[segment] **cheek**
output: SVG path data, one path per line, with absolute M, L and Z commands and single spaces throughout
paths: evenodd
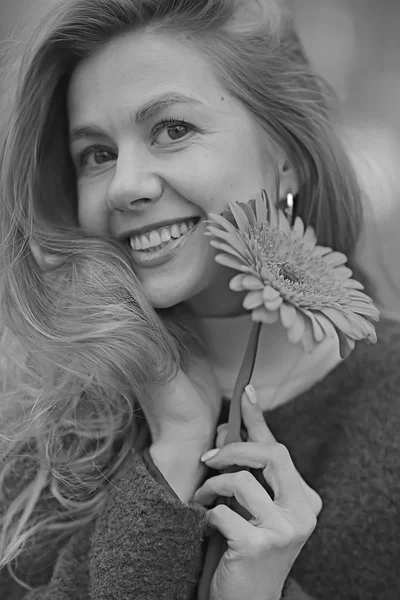
M 191 169 L 192 175 L 191 197 L 195 193 L 197 197 L 196 203 L 207 213 L 220 213 L 228 207 L 229 202 L 244 201 L 260 193 L 262 189 L 267 187 L 271 179 L 272 169 L 264 151 L 255 143 L 250 143 L 250 139 L 243 137 L 243 145 L 233 142 L 217 152 L 203 155 L 200 160 L 196 160 L 196 169 Z
M 82 185 L 78 185 L 77 194 L 78 192 L 78 220 L 80 227 L 90 232 L 99 234 L 108 232 L 109 224 L 109 219 L 107 203 L 105 199 L 106 197 L 104 190 L 98 189 L 93 186 Z
M 184 178 L 180 175 L 176 185 L 171 184 L 183 197 L 190 201 L 198 207 L 206 214 L 213 212 L 219 213 L 226 209 L 229 203 L 232 190 L 237 184 L 238 176 L 238 170 L 232 162 L 227 160 L 225 156 L 217 153 L 201 155 L 196 160 L 194 166 L 193 161 L 180 171 L 187 174 Z

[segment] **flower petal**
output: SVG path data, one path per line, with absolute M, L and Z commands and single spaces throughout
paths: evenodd
M 316 256 L 323 257 L 328 254 L 331 253 L 332 253 L 332 249 L 328 247 L 320 246 L 315 246 L 315 247 L 313 250 L 313 254 Z
M 278 224 L 280 231 L 284 232 L 284 233 L 288 234 L 291 232 L 291 228 L 288 220 L 286 216 L 281 209 L 278 212 Z
M 263 304 L 262 296 L 262 292 L 260 291 L 254 290 L 256 291 L 251 291 L 246 295 L 244 300 L 243 303 L 243 307 L 247 310 L 252 310 L 256 308 L 257 308 Z
M 319 343 L 322 342 L 326 335 L 326 333 L 325 332 L 312 312 L 308 311 L 303 311 L 306 316 L 309 317 L 310 324 L 315 341 Z
M 339 252 L 333 251 L 332 252 L 324 258 L 325 262 L 331 266 L 338 266 L 347 263 L 347 256 L 344 254 Z
M 295 219 L 294 225 L 293 225 L 292 229 L 295 234 L 299 237 L 303 237 L 304 233 L 304 224 L 301 218 L 297 216 Z
M 229 255 L 224 253 L 215 256 L 215 261 L 218 263 L 234 270 L 237 270 L 244 273 L 251 273 L 252 271 L 251 267 L 243 264 L 236 259 Z
M 239 252 L 234 248 L 230 245 L 224 243 L 214 239 L 210 240 L 210 245 L 219 250 L 226 253 L 231 255 L 237 258 L 245 263 L 247 263 L 250 261 L 250 257 L 248 258 Z
M 375 330 L 372 324 L 363 317 L 349 311 L 347 314 L 347 318 L 349 322 L 350 326 L 350 332 L 347 333 L 348 336 L 356 340 L 360 340 L 370 335 L 374 335 Z
M 320 310 L 333 324 L 337 330 L 341 331 L 346 334 L 351 334 L 351 324 L 345 313 L 338 310 L 334 308 L 327 307 Z
M 264 307 L 260 307 L 253 310 L 251 315 L 254 322 L 261 322 L 265 324 L 270 324 L 274 323 L 278 321 L 278 311 L 270 312 L 266 311 Z
M 317 344 L 313 334 L 313 331 L 310 319 L 306 318 L 305 321 L 305 330 L 301 340 L 303 345 L 304 350 L 308 353 L 311 353 L 314 349 Z
M 339 343 L 339 352 L 340 356 L 343 360 L 347 358 L 355 346 L 355 341 L 349 338 L 343 333 L 340 331 L 338 331 Z
M 240 231 L 247 233 L 249 229 L 249 222 L 247 218 L 246 214 L 241 207 L 237 202 L 229 202 L 229 206 L 233 216 L 234 217 Z
M 267 221 L 269 222 L 271 228 L 278 228 L 278 212 L 274 205 L 273 205 L 272 201 L 265 190 L 262 191 L 261 198 L 256 199 L 257 219 L 258 223 L 261 224 Z
M 243 238 L 237 229 L 233 232 L 228 232 L 219 228 L 209 225 L 207 229 L 206 235 L 208 234 L 236 247 L 239 245 L 243 249 L 247 247 Z
M 350 279 L 343 283 L 343 286 L 344 284 L 346 288 L 351 288 L 357 290 L 362 290 L 364 289 L 364 285 L 358 281 L 354 279 Z
M 208 223 L 211 225 L 216 225 L 220 227 L 224 230 L 230 233 L 235 234 L 238 232 L 237 228 L 233 225 L 224 217 L 220 215 L 212 213 L 209 213 L 208 218 L 209 216 Z
M 259 278 L 253 275 L 247 275 L 243 277 L 242 284 L 245 290 L 264 290 L 264 285 Z
M 313 248 L 316 245 L 317 241 L 316 235 L 314 230 L 310 225 L 306 230 L 304 234 L 303 239 L 304 243 L 308 245 L 310 244 Z
M 264 301 L 264 304 L 265 308 L 269 311 L 274 311 L 279 309 L 283 303 L 283 299 L 280 295 L 274 300 Z
M 304 334 L 306 326 L 304 318 L 300 311 L 297 311 L 296 318 L 292 327 L 287 330 L 288 340 L 295 344 L 299 342 L 302 338 Z
M 280 292 L 277 290 L 268 285 L 264 286 L 263 295 L 264 302 L 268 302 L 273 301 L 280 297 Z
M 378 321 L 380 316 L 380 313 L 378 309 L 371 303 L 372 304 L 362 303 L 353 303 L 352 306 L 353 311 L 359 313 L 360 315 L 364 315 L 376 321 Z
M 285 328 L 289 328 L 293 325 L 296 318 L 297 311 L 296 310 L 291 304 L 288 304 L 284 302 L 281 306 L 280 309 L 280 317 L 282 324 Z
M 242 283 L 243 282 L 243 278 L 244 278 L 248 275 L 246 275 L 242 273 L 235 276 L 230 280 L 229 284 L 229 288 L 233 291 L 238 291 L 236 292 L 242 291 L 245 289 Z
M 345 266 L 340 266 L 334 269 L 334 274 L 335 278 L 350 279 L 353 273 L 351 269 Z
M 337 339 L 337 332 L 335 328 L 331 322 L 326 316 L 321 313 L 315 313 L 315 317 L 327 336 L 331 338 L 332 339 Z
M 256 229 L 257 225 L 256 215 L 255 214 L 250 203 L 243 203 L 241 202 L 237 204 L 239 204 L 245 214 L 251 228 Z
M 348 317 L 352 325 L 352 335 L 350 336 L 354 339 L 361 339 L 365 338 L 372 343 L 376 343 L 377 339 L 376 331 L 374 325 L 367 320 L 363 317 L 354 313 L 350 313 Z

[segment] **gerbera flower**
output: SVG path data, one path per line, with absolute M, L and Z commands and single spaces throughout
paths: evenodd
M 301 342 L 308 353 L 327 336 L 339 338 L 340 353 L 343 359 L 349 354 L 357 341 L 363 339 L 371 343 L 376 342 L 376 332 L 370 320 L 378 320 L 379 312 L 364 292 L 362 284 L 351 278 L 352 272 L 345 264 L 348 258 L 343 254 L 318 245 L 314 231 L 311 227 L 305 228 L 302 220 L 297 216 L 292 227 L 283 211 L 273 206 L 264 190 L 260 197 L 247 203 L 230 203 L 229 211 L 223 215 L 210 214 L 207 233 L 212 236 L 211 244 L 222 252 L 214 258 L 217 262 L 239 272 L 230 282 L 231 290 L 247 293 L 242 306 L 251 311 L 253 321 L 267 324 L 275 322 L 279 319 L 287 331 L 288 337 L 293 343 Z

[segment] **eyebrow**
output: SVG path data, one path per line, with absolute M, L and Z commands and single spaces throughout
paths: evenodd
M 130 118 L 133 123 L 138 126 L 142 125 L 149 120 L 153 118 L 172 105 L 180 103 L 198 105 L 202 103 L 199 100 L 181 93 L 168 93 L 150 100 L 135 112 L 130 114 Z M 71 143 L 88 137 L 97 139 L 107 137 L 100 127 L 92 126 L 77 126 L 71 130 L 69 137 Z
M 168 93 L 153 99 L 149 101 L 131 116 L 131 120 L 138 126 L 143 124 L 167 108 L 177 103 L 192 104 L 198 105 L 202 103 L 199 100 L 181 93 Z

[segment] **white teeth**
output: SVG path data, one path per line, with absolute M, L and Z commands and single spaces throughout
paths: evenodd
M 161 238 L 158 232 L 154 231 L 153 230 L 150 234 L 150 247 L 155 247 L 160 245 L 161 243 Z
M 138 236 L 135 236 L 130 238 L 130 244 L 131 248 L 135 250 L 139 250 L 141 249 L 141 245 L 140 240 Z
M 132 236 L 130 239 L 130 244 L 133 249 L 138 251 L 141 250 L 147 250 L 157 248 L 166 244 L 172 239 L 177 239 L 192 229 L 195 225 L 194 221 L 187 221 L 186 223 L 176 224 L 158 231 L 154 230 L 145 234 Z
M 150 243 L 148 239 L 145 235 L 141 235 L 140 237 L 140 241 L 141 247 L 142 250 L 147 249 L 150 247 Z
M 163 229 L 161 235 L 161 240 L 162 242 L 166 242 L 170 241 L 171 237 L 171 236 L 170 232 L 166 229 Z
M 180 228 L 177 226 L 179 225 L 173 225 L 170 230 L 172 238 L 179 238 L 181 235 Z

